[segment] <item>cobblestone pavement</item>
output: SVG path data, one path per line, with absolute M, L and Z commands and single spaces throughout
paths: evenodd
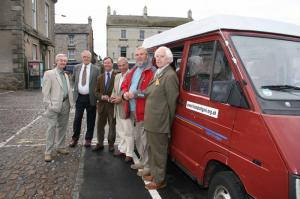
M 70 154 L 65 156 L 57 155 L 54 161 L 50 163 L 45 163 L 43 157 L 45 145 L 45 140 L 47 124 L 45 118 L 41 116 L 44 111 L 42 103 L 42 95 L 40 90 L 32 91 L 21 91 L 11 92 L 0 90 L 0 152 L 1 156 L 0 161 L 0 199 L 19 198 L 72 198 L 72 193 L 76 179 L 81 153 L 81 144 L 80 146 L 70 150 Z M 71 129 L 72 122 L 74 115 L 74 111 L 71 111 L 68 131 L 66 141 L 68 142 L 72 134 Z

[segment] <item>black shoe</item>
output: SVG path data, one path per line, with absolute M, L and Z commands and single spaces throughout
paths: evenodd
M 99 151 L 104 149 L 104 146 L 99 144 L 95 144 L 97 145 L 91 150 L 96 152 L 97 151 Z
M 77 145 L 78 141 L 73 139 L 72 139 L 71 143 L 70 141 L 69 147 L 73 148 L 74 147 Z
M 114 145 L 113 144 L 109 144 L 109 152 L 112 152 L 116 149 L 114 149 Z

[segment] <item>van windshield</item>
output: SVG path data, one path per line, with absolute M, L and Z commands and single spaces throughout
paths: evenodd
M 232 40 L 244 66 L 259 96 L 267 100 L 300 100 L 300 42 L 269 38 L 245 36 L 232 36 Z

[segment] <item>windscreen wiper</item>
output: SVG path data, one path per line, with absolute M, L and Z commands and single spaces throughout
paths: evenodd
M 261 86 L 262 89 L 268 89 L 277 91 L 290 90 L 300 90 L 300 87 L 289 85 L 264 85 L 266 86 Z

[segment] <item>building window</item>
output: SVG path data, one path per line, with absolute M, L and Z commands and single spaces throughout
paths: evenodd
M 74 41 L 74 35 L 69 35 L 69 45 L 74 45 L 75 44 Z
M 121 47 L 120 50 L 120 56 L 122 57 L 126 57 L 127 52 L 127 48 L 125 47 Z
M 121 38 L 124 39 L 126 38 L 126 30 L 121 30 Z
M 46 37 L 49 37 L 49 5 L 47 4 L 45 4 L 45 27 Z
M 68 59 L 71 60 L 75 60 L 75 50 L 68 50 Z
M 34 44 L 32 46 L 32 60 L 37 60 L 38 58 L 38 53 L 37 46 L 38 45 Z
M 34 29 L 37 29 L 37 7 L 36 0 L 32 0 L 32 25 Z
M 145 31 L 144 30 L 140 30 L 140 40 L 144 40 L 145 36 Z

